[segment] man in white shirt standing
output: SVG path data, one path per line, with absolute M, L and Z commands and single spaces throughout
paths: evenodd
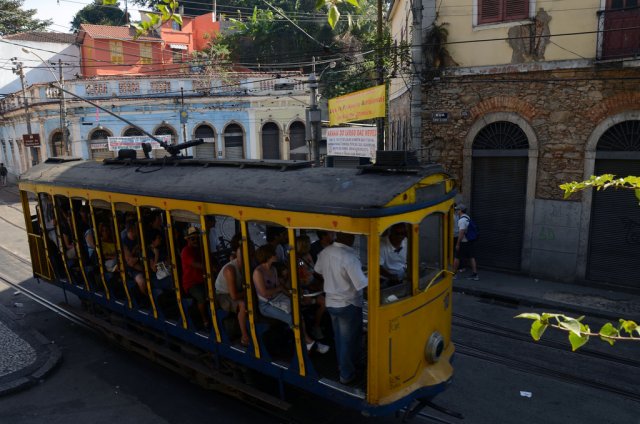
M 381 238 L 380 249 L 380 271 L 381 277 L 385 278 L 392 284 L 396 284 L 403 281 L 406 273 L 407 265 L 407 227 L 405 223 L 398 223 L 390 227 L 386 235 Z
M 319 254 L 315 267 L 315 271 L 323 276 L 324 282 L 325 299 L 327 310 L 331 317 L 335 340 L 339 368 L 340 380 L 341 384 L 352 384 L 356 379 L 356 367 L 362 347 L 363 299 L 363 290 L 368 284 L 368 280 L 363 272 L 360 260 L 352 247 L 355 240 L 354 234 L 338 233 L 334 243 L 324 248 Z

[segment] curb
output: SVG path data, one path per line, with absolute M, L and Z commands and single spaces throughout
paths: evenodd
M 0 320 L 17 336 L 25 342 L 30 345 L 35 352 L 36 358 L 32 364 L 4 376 L 0 377 L 0 397 L 26 389 L 42 382 L 43 379 L 52 372 L 62 359 L 62 355 L 60 349 L 51 341 L 35 330 L 25 328 L 23 324 L 20 322 L 20 318 L 4 306 L 0 304 Z
M 616 322 L 621 318 L 632 320 L 636 322 L 640 321 L 640 316 L 633 315 L 624 317 L 613 311 L 596 309 L 581 305 L 550 301 L 534 297 L 518 295 L 518 296 L 495 291 L 478 289 L 470 287 L 457 287 L 453 286 L 453 291 L 458 293 L 471 295 L 477 297 L 496 300 L 502 302 L 534 308 L 549 309 L 580 315 L 585 315 L 590 317 L 603 319 Z

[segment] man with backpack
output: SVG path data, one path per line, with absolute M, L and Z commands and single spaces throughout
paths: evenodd
M 479 278 L 477 271 L 477 266 L 475 258 L 474 245 L 478 235 L 477 226 L 466 213 L 467 209 L 465 205 L 459 203 L 455 208 L 455 213 L 458 219 L 458 227 L 459 231 L 456 243 L 454 247 L 456 253 L 453 266 L 454 279 L 457 279 L 457 274 L 461 259 L 462 260 L 468 258 L 472 271 L 472 275 L 467 278 L 478 282 Z
M 4 163 L 0 163 L 0 183 L 2 186 L 6 186 L 6 183 L 8 171 L 6 167 L 5 168 Z

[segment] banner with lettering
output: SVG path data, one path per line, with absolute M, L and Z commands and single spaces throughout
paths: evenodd
M 124 149 L 142 150 L 142 143 L 150 143 L 153 150 L 163 149 L 160 144 L 147 136 L 130 136 L 128 137 L 108 137 L 108 147 L 110 151 L 116 151 Z M 166 144 L 171 144 L 171 135 L 156 135 L 157 138 L 163 140 Z
M 329 118 L 329 123 L 331 127 L 342 123 L 358 121 L 376 118 L 385 116 L 386 92 L 384 85 L 374 87 L 331 99 L 328 100 Z
M 327 155 L 336 156 L 369 157 L 375 160 L 377 145 L 377 129 L 372 127 L 365 128 L 351 127 L 338 127 L 336 128 L 328 128 L 326 133 L 327 141 Z

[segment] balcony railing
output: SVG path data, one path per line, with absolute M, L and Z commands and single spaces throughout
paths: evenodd
M 598 52 L 597 56 L 598 60 L 621 59 L 625 58 L 640 57 L 640 7 L 611 10 L 598 11 L 599 32 L 598 30 Z
M 88 99 L 123 98 L 179 97 L 183 92 L 185 96 L 197 97 L 206 96 L 263 96 L 279 94 L 296 95 L 303 95 L 307 93 L 306 77 L 298 73 L 287 75 L 232 73 L 222 79 L 213 77 L 189 75 L 179 79 L 153 78 L 110 78 L 69 80 L 65 81 L 65 88 L 70 91 Z M 38 84 L 33 86 L 29 93 L 31 104 L 45 103 L 59 100 L 59 90 L 47 84 Z M 0 113 L 22 108 L 22 92 L 18 91 L 0 100 Z

